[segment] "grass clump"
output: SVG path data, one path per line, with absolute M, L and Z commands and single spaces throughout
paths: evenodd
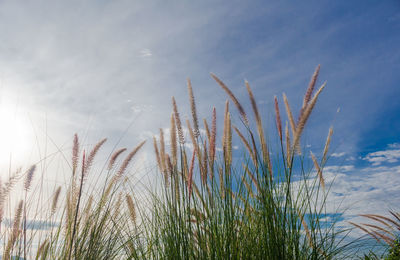
M 251 114 L 224 82 L 215 75 L 210 75 L 229 97 L 220 116 L 216 108 L 212 109 L 210 120 L 199 120 L 192 85 L 188 79 L 191 120 L 182 121 L 176 100 L 172 97 L 172 111 L 168 137 L 161 128 L 159 135 L 153 138 L 155 161 L 162 178 L 162 188 L 145 194 L 146 205 L 141 206 L 135 195 L 135 189 L 125 174 L 133 159 L 143 146 L 143 141 L 121 160 L 126 148 L 119 149 L 109 156 L 101 172 L 106 172 L 106 178 L 101 182 L 89 183 L 93 162 L 107 139 L 100 140 L 89 152 L 81 148 L 78 136 L 74 136 L 70 166 L 71 174 L 66 185 L 56 186 L 50 198 L 35 208 L 42 211 L 32 213 L 29 198 L 32 194 L 32 183 L 37 169 L 35 165 L 27 170 L 24 178 L 22 200 L 11 201 L 10 192 L 23 176 L 19 169 L 0 185 L 0 221 L 4 220 L 5 212 L 13 215 L 9 228 L 1 229 L 3 245 L 3 259 L 10 259 L 15 256 L 29 259 L 228 259 L 349 259 L 344 241 L 347 231 L 336 227 L 336 221 L 325 220 L 330 216 L 325 206 L 331 183 L 326 181 L 323 174 L 334 129 L 330 128 L 321 155 L 302 148 L 301 139 L 311 115 L 326 84 L 315 89 L 320 67 L 318 66 L 312 76 L 298 113 L 294 113 L 285 94 L 282 95 L 283 107 L 278 97 L 274 96 L 275 131 L 268 131 L 249 83 L 245 82 L 251 109 Z M 392 212 L 393 219 L 371 214 L 363 216 L 381 225 L 352 223 L 357 227 L 365 231 L 380 243 L 389 245 L 388 259 L 397 259 L 399 252 L 398 240 L 399 214 Z M 29 222 L 36 217 L 38 221 L 43 219 L 51 228 L 32 231 Z M 378 256 L 372 252 L 364 259 L 373 259 Z M 230 108 L 232 104 L 239 116 Z M 145 187 L 149 190 L 155 187 Z
M 70 165 L 71 173 L 69 182 L 65 187 L 61 186 L 57 187 L 50 199 L 41 204 L 40 200 L 35 202 L 36 212 L 29 212 L 30 201 L 28 196 L 34 196 L 30 191 L 36 167 L 32 166 L 26 173 L 23 185 L 24 189 L 23 199 L 17 204 L 10 229 L 2 230 L 2 240 L 6 242 L 3 246 L 2 259 L 118 259 L 124 256 L 123 251 L 126 235 L 124 231 L 131 225 L 125 221 L 126 216 L 135 214 L 131 204 L 125 205 L 124 197 L 132 196 L 121 188 L 125 171 L 132 160 L 144 143 L 139 144 L 117 167 L 117 159 L 126 149 L 117 150 L 108 160 L 107 177 L 101 188 L 94 189 L 89 187 L 87 180 L 96 155 L 107 139 L 100 140 L 88 153 L 81 151 L 78 136 L 74 135 L 72 158 Z M 6 183 L 2 184 L 0 190 L 1 206 L 0 211 L 3 216 L 6 206 L 11 206 L 10 193 L 21 177 L 19 169 L 15 174 L 11 175 Z M 36 222 L 40 224 L 38 229 L 31 225 Z
M 317 175 L 305 170 L 305 158 L 301 153 L 300 139 L 307 122 L 324 87 L 325 83 L 312 95 L 319 70 L 318 66 L 307 90 L 298 120 L 294 120 L 287 97 L 283 94 L 290 130 L 287 121 L 285 131 L 282 130 L 282 121 L 278 101 L 275 96 L 275 112 L 279 145 L 276 152 L 268 143 L 260 113 L 249 83 L 245 82 L 254 116 L 255 126 L 251 123 L 243 106 L 228 87 L 215 74 L 211 75 L 228 95 L 239 113 L 242 125 L 238 126 L 232 125 L 232 115 L 227 100 L 221 130 L 221 141 L 217 142 L 216 108 L 212 113 L 211 131 L 207 120 L 203 119 L 205 135 L 200 133 L 192 87 L 188 80 L 192 120 L 186 124 L 189 140 L 185 142 L 180 118 L 175 100 L 173 97 L 173 111 L 170 130 L 171 134 L 170 155 L 167 151 L 162 130 L 158 141 L 154 137 L 154 147 L 159 169 L 163 176 L 164 186 L 161 196 L 154 196 L 153 213 L 148 222 L 148 232 L 151 236 L 150 240 L 149 257 L 156 259 L 332 259 L 342 251 L 336 239 L 339 234 L 334 228 L 334 223 L 330 224 L 321 220 L 326 214 L 324 210 L 327 193 L 322 172 L 327 156 L 332 130 L 330 130 L 323 154 L 320 161 L 312 154 Z M 241 141 L 241 147 L 235 152 L 232 144 L 235 137 Z

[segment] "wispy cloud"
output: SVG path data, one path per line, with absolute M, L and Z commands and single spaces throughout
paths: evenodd
M 140 57 L 145 57 L 143 58 L 150 57 L 153 55 L 151 51 L 152 50 L 146 49 L 144 49 L 140 51 Z
M 367 154 L 363 159 L 371 163 L 375 166 L 382 165 L 380 164 L 387 163 L 395 163 L 399 161 L 400 159 L 400 147 L 398 143 L 396 143 L 388 145 L 388 149 L 374 152 L 370 153 Z
M 333 153 L 332 152 L 331 157 L 342 157 L 346 155 L 346 152 L 341 152 L 339 153 Z

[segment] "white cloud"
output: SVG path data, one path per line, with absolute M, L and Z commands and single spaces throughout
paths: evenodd
M 324 171 L 326 172 L 333 173 L 348 172 L 354 170 L 354 166 L 352 165 L 344 165 L 338 166 L 332 165 L 334 166 L 328 166 L 324 167 Z
M 400 199 L 400 166 L 388 166 L 357 168 L 353 166 L 331 166 L 325 168 L 324 175 L 327 186 L 332 185 L 330 189 L 327 201 L 327 208 L 328 212 L 335 213 L 343 212 L 343 219 L 337 225 L 347 228 L 353 227 L 347 222 L 350 221 L 357 223 L 364 223 L 369 222 L 364 218 L 359 217 L 360 214 L 378 214 L 387 216 L 390 209 L 398 209 L 397 201 Z M 352 232 L 351 236 L 358 237 L 363 234 L 358 230 L 354 230 L 357 232 Z
M 363 167 L 357 167 L 353 165 L 333 165 L 324 167 L 323 173 L 328 193 L 326 201 L 326 211 L 329 216 L 333 216 L 336 214 L 341 214 L 336 225 L 341 228 L 353 228 L 349 221 L 356 223 L 370 223 L 371 221 L 360 216 L 360 214 L 376 214 L 389 216 L 389 210 L 399 210 L 397 201 L 398 202 L 400 198 L 400 165 L 387 165 L 375 166 L 373 161 L 371 166 Z M 361 230 L 354 229 L 349 236 L 355 238 L 365 235 Z M 301 182 L 295 182 L 292 184 L 296 187 L 301 186 Z M 333 220 L 328 217 L 324 220 Z M 318 206 L 321 201 L 316 201 Z M 308 183 L 312 183 L 312 178 Z
M 140 52 L 140 57 L 151 57 L 153 55 L 151 50 L 149 49 L 142 49 Z
M 389 149 L 384 150 L 370 153 L 367 154 L 363 159 L 371 163 L 373 164 L 371 165 L 377 166 L 383 163 L 394 163 L 399 161 L 400 159 L 400 147 L 398 143 L 394 143 L 394 144 L 387 145 Z
M 342 153 L 335 153 L 331 154 L 331 157 L 342 157 L 347 154 L 344 152 L 340 152 Z

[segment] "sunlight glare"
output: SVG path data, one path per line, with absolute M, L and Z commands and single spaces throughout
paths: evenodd
M 0 165 L 2 166 L 9 165 L 11 159 L 12 164 L 21 162 L 28 154 L 32 146 L 32 139 L 31 135 L 32 129 L 30 126 L 28 119 L 24 117 L 17 108 L 3 103 L 0 106 Z

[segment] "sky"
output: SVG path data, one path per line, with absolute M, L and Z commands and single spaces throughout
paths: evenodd
M 400 1 L 310 1 L 304 2 L 282 1 L 234 1 L 0 1 L 0 121 L 4 123 L 0 130 L 2 179 L 7 175 L 9 165 L 26 167 L 56 152 L 60 158 L 69 157 L 74 133 L 78 133 L 83 143 L 89 147 L 105 136 L 109 138 L 105 151 L 117 147 L 133 147 L 157 133 L 159 128 L 168 128 L 171 111 L 171 96 L 175 97 L 184 118 L 189 116 L 186 80 L 191 78 L 199 115 L 209 118 L 214 105 L 221 116 L 227 97 L 210 76 L 211 71 L 225 82 L 250 112 L 250 107 L 243 80 L 249 81 L 271 134 L 275 131 L 272 96 L 277 95 L 282 108 L 282 92 L 286 93 L 292 107 L 300 107 L 309 79 L 317 65 L 322 64 L 318 84 L 327 83 L 308 125 L 302 143 L 316 154 L 320 153 L 330 126 L 334 127 L 331 155 L 325 172 L 328 178 L 336 176 L 331 202 L 345 201 L 348 219 L 366 211 L 382 214 L 397 206 L 394 202 L 400 200 L 400 116 Z M 152 158 L 152 147 L 148 144 L 142 152 L 142 158 Z M 51 179 L 61 178 L 60 169 L 53 165 Z M 237 116 L 232 123 L 241 123 Z

